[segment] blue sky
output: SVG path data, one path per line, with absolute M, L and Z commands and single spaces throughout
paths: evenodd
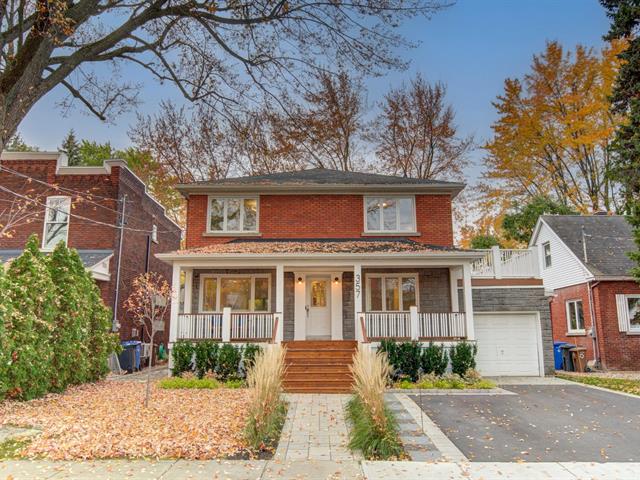
M 412 62 L 408 71 L 390 73 L 384 77 L 368 80 L 368 100 L 375 103 L 391 85 L 395 86 L 419 72 L 430 81 L 442 81 L 448 85 L 448 99 L 457 112 L 457 123 L 462 134 L 473 134 L 479 143 L 491 136 L 490 126 L 496 116 L 491 103 L 501 91 L 505 77 L 521 77 L 528 69 L 532 55 L 543 50 L 547 40 L 557 40 L 567 47 L 573 47 L 579 43 L 600 48 L 603 44 L 602 37 L 608 27 L 608 20 L 597 0 L 460 0 L 453 6 L 437 14 L 429 22 L 422 19 L 409 22 L 401 30 L 408 39 L 421 43 L 418 48 L 400 53 Z M 118 148 L 129 146 L 127 131 L 136 118 L 134 112 L 120 116 L 115 125 L 105 124 L 83 112 L 79 106 L 64 117 L 55 103 L 62 97 L 62 90 L 55 90 L 39 102 L 26 117 L 19 130 L 27 143 L 38 145 L 42 149 L 56 149 L 67 132 L 73 127 L 78 137 L 110 142 Z M 139 98 L 142 102 L 138 110 L 144 113 L 154 113 L 160 100 L 167 98 L 180 99 L 174 89 L 167 85 L 161 86 L 136 68 L 127 68 L 125 73 L 136 76 L 145 85 Z M 477 177 L 482 153 L 479 149 L 471 155 L 476 165 L 467 170 L 467 180 L 472 184 Z

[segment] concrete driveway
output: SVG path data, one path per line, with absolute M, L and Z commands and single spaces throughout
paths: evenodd
M 640 399 L 571 384 L 567 385 L 511 385 L 502 387 L 518 395 L 470 395 L 422 396 L 422 409 L 460 450 L 472 461 L 495 462 L 523 461 L 528 462 L 598 462 L 615 461 L 619 462 L 640 461 Z M 420 406 L 420 398 L 412 394 L 412 399 Z

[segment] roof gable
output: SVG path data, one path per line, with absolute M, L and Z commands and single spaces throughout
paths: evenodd
M 631 227 L 624 216 L 610 215 L 543 215 L 539 220 L 545 223 L 594 276 L 630 276 L 630 271 L 636 264 L 628 257 L 628 253 L 637 249 L 633 239 Z M 583 245 L 583 231 L 585 240 Z M 585 256 L 585 243 L 586 245 L 586 259 Z

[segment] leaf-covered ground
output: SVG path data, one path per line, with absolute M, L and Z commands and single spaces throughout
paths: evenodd
M 596 375 L 591 374 L 587 375 L 577 375 L 573 374 L 557 373 L 557 376 L 564 379 L 586 384 L 623 392 L 640 396 L 640 379 L 609 377 L 598 374 Z
M 56 459 L 72 459 L 136 457 L 165 458 L 207 459 L 223 458 L 245 448 L 243 437 L 249 392 L 245 389 L 187 390 L 165 390 L 153 386 L 151 401 L 148 410 L 143 404 L 145 385 L 137 382 L 106 382 L 70 388 L 65 394 L 56 394 L 27 402 L 0 402 L 0 425 L 30 426 L 42 429 L 42 433 L 20 452 L 20 456 Z

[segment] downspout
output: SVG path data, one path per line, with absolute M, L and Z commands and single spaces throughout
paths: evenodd
M 596 323 L 595 308 L 593 302 L 593 296 L 592 289 L 600 283 L 599 281 L 594 282 L 590 280 L 587 285 L 588 287 L 589 309 L 591 318 L 592 326 L 592 340 L 594 344 L 594 351 L 596 363 L 596 366 L 601 367 L 601 361 L 598 340 L 597 327 Z
M 114 332 L 118 331 L 118 314 L 119 294 L 119 290 L 121 266 L 121 262 L 123 241 L 125 218 L 125 212 L 127 196 L 125 193 L 122 198 L 122 207 L 120 221 L 120 229 L 118 255 L 116 269 L 116 283 L 113 308 L 114 310 L 112 325 L 112 331 Z

